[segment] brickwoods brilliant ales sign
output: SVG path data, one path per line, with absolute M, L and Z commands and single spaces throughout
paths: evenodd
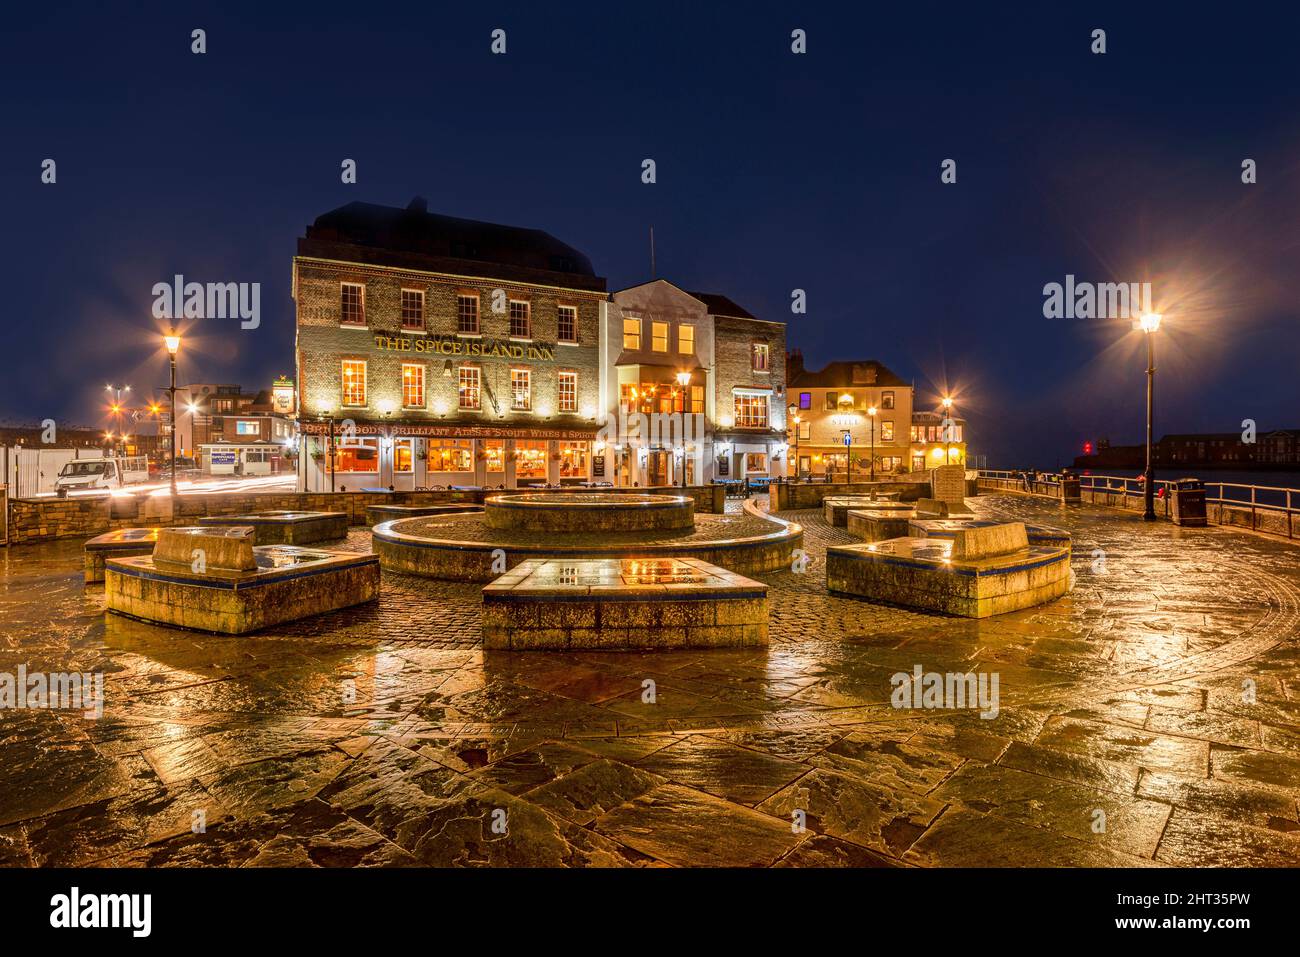
M 374 336 L 375 347 L 382 351 L 393 351 L 452 356 L 489 358 L 496 357 L 518 360 L 554 361 L 554 347 L 544 345 L 515 343 L 495 340 L 462 339 L 450 336 L 411 337 L 379 335 Z

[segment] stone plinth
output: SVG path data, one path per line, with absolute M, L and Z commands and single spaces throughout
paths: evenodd
M 344 512 L 286 511 L 265 512 L 246 515 L 202 517 L 198 521 L 201 526 L 240 526 L 253 528 L 256 545 L 290 544 L 301 545 L 346 538 L 348 529 L 348 515 Z
M 257 566 L 254 551 L 254 532 L 250 527 L 239 526 L 228 528 L 200 527 L 160 528 L 152 556 L 157 561 L 171 565 L 230 571 L 254 571 Z
M 855 509 L 847 513 L 847 532 L 867 542 L 883 541 L 892 538 L 905 537 L 908 533 L 909 520 L 916 514 L 913 509 L 901 510 Z
M 104 534 L 88 540 L 84 546 L 84 582 L 95 583 L 104 581 L 104 563 L 107 558 L 152 554 L 158 537 L 159 528 L 127 528 Z
M 614 493 L 545 492 L 490 495 L 485 502 L 485 523 L 489 528 L 512 531 L 572 533 L 599 533 L 675 531 L 693 528 L 694 522 L 694 502 L 685 496 Z
M 915 507 L 919 516 L 930 518 L 973 517 L 973 514 L 964 503 L 947 502 L 929 498 L 920 498 L 915 502 Z
M 993 520 L 971 519 L 948 519 L 914 518 L 907 523 L 907 528 L 899 535 L 925 538 L 952 539 L 954 532 L 962 528 L 994 525 L 999 523 Z M 1041 525 L 1025 524 L 1028 543 L 1032 545 L 1044 545 L 1069 549 L 1073 546 L 1070 532 Z
M 243 634 L 286 621 L 303 618 L 377 599 L 379 590 L 380 569 L 377 556 L 306 549 L 296 546 L 259 546 L 253 550 L 254 566 L 250 571 L 215 567 L 210 560 L 205 571 L 197 573 L 188 559 L 183 562 L 164 561 L 156 555 L 108 559 L 104 567 L 107 610 L 142 620 L 189 629 L 230 634 Z M 210 536 L 193 536 L 192 541 L 211 540 Z
M 872 496 L 838 496 L 825 498 L 822 502 L 823 515 L 827 524 L 843 527 L 847 525 L 847 514 L 850 509 L 867 509 L 912 511 L 913 507 L 910 503 L 900 502 L 896 493 L 883 493 L 879 498 Z
M 485 649 L 545 650 L 584 649 L 618 650 L 765 645 L 768 641 L 767 585 L 696 559 L 620 559 L 554 560 L 527 560 L 483 588 L 483 639 Z
M 371 506 L 366 509 L 366 523 L 371 526 L 395 519 L 483 511 L 483 505 L 468 503 L 462 504 L 428 505 L 379 505 Z
M 1062 548 L 1029 545 L 1010 554 L 964 559 L 953 557 L 955 541 L 923 538 L 899 538 L 877 543 L 832 547 L 827 550 L 827 590 L 894 604 L 970 618 L 984 618 L 1042 604 L 1064 595 L 1069 589 L 1069 550 Z M 977 553 L 987 548 L 994 539 L 1017 536 L 1013 533 L 975 536 L 962 547 Z

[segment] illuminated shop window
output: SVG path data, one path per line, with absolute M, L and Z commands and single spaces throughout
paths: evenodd
M 516 476 L 520 479 L 545 479 L 547 475 L 547 447 L 548 443 L 544 440 L 516 440 Z
M 379 464 L 378 439 L 374 438 L 352 439 L 345 445 L 339 445 L 336 450 L 335 472 L 377 472 Z
M 505 444 L 503 439 L 482 440 L 480 445 L 485 465 L 485 471 L 491 473 L 500 473 L 505 471 Z
M 560 469 L 560 477 L 585 478 L 588 474 L 588 455 L 589 443 L 581 441 L 559 441 Z
M 471 440 L 455 440 L 451 439 L 437 440 L 431 439 L 428 446 L 427 461 L 428 472 L 473 472 Z
M 365 360 L 341 360 L 341 405 L 352 407 L 364 407 L 367 402 L 366 382 L 367 376 L 367 368 Z
M 402 373 L 403 406 L 407 408 L 423 408 L 425 404 L 425 387 L 424 382 L 425 366 L 421 364 L 402 364 Z
M 460 366 L 459 371 L 459 408 L 465 410 L 477 410 L 481 408 L 481 385 L 480 368 L 473 366 Z
M 410 473 L 414 471 L 414 440 L 409 438 L 394 440 L 394 471 L 398 473 Z
M 563 412 L 577 412 L 577 372 L 566 371 L 558 373 L 558 411 Z

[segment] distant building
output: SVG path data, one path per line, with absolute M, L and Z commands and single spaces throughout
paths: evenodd
M 760 319 L 722 294 L 685 291 L 667 280 L 656 279 L 612 294 L 605 325 L 602 365 L 604 409 L 612 419 L 624 423 L 634 416 L 641 424 L 597 453 L 608 458 L 607 480 L 619 486 L 678 485 L 684 477 L 687 484 L 786 475 L 785 324 Z M 682 423 L 689 423 L 692 434 L 686 435 Z
M 194 459 L 196 467 L 209 474 L 269 474 L 291 466 L 285 457 L 294 455 L 296 428 L 292 415 L 278 410 L 273 388 L 246 393 L 239 384 L 197 383 L 177 388 L 178 423 L 177 440 L 177 457 Z M 169 451 L 165 424 L 159 444 Z M 163 396 L 163 422 L 169 421 Z
M 798 474 L 816 477 L 847 474 L 851 460 L 855 477 L 870 471 L 873 451 L 876 475 L 904 472 L 916 465 L 913 455 L 913 387 L 877 360 L 836 361 L 815 372 L 804 368 L 801 352 L 795 351 L 789 356 L 788 389 L 790 400 L 800 420 L 791 439 L 792 454 L 797 444 Z
M 1284 429 L 1258 433 L 1254 443 L 1245 442 L 1241 432 L 1213 433 L 1173 433 L 1162 436 L 1152 447 L 1156 468 L 1262 469 L 1293 469 L 1300 465 L 1300 429 Z M 1096 442 L 1096 452 L 1075 457 L 1074 466 L 1080 469 L 1141 469 L 1145 467 L 1145 445 L 1110 445 L 1106 439 Z

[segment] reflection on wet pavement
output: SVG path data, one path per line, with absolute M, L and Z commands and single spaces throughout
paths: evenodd
M 400 866 L 405 865 L 637 866 L 1294 865 L 1300 862 L 1300 549 L 1285 542 L 1228 530 L 1148 526 L 1127 514 L 1001 495 L 971 500 L 981 517 L 1005 517 L 1062 528 L 1074 534 L 1074 592 L 1050 605 L 981 621 L 946 618 L 826 594 L 823 549 L 855 540 L 814 511 L 789 513 L 805 526 L 809 571 L 768 574 L 772 645 L 764 649 L 638 653 L 484 653 L 480 646 L 478 587 L 385 574 L 380 602 L 234 638 L 176 631 L 102 614 L 103 587 L 82 585 L 79 541 L 0 551 L 0 672 L 103 672 L 107 702 L 98 721 L 71 710 L 0 710 L 0 865 Z M 897 709 L 890 705 L 894 674 L 998 674 L 997 718 L 983 719 L 974 707 Z M 347 548 L 369 551 L 369 530 L 353 529 Z

